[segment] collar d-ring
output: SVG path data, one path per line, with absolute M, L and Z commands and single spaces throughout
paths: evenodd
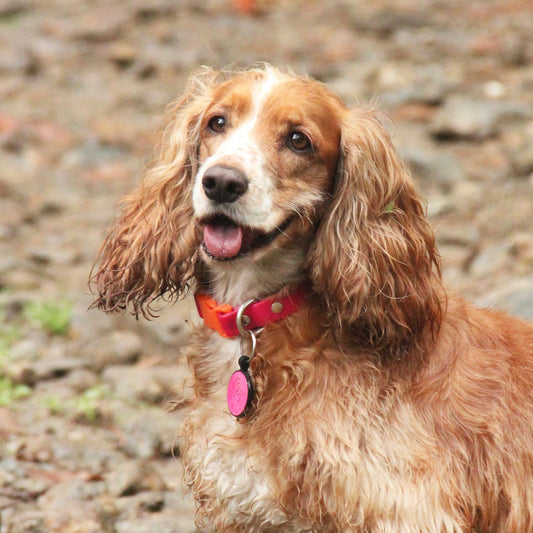
M 246 336 L 249 336 L 251 340 L 250 354 L 249 356 L 250 360 L 255 354 L 256 347 L 257 343 L 257 339 L 255 334 L 253 330 L 248 330 L 244 328 L 250 321 L 249 317 L 244 314 L 244 313 L 249 306 L 257 300 L 253 299 L 249 299 L 241 305 L 237 312 L 236 321 L 236 325 L 239 332 L 243 341 Z M 241 352 L 242 350 L 242 340 L 241 342 Z
M 253 298 L 246 301 L 239 307 L 236 318 L 236 325 L 239 332 L 241 336 L 245 336 L 249 333 L 251 333 L 251 330 L 246 330 L 245 327 L 250 322 L 250 318 L 244 314 L 244 313 L 249 306 L 257 300 Z

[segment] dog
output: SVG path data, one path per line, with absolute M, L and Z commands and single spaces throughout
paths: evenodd
M 124 198 L 121 212 L 103 243 L 93 271 L 94 305 L 110 313 L 125 310 L 151 318 L 160 298 L 173 301 L 192 290 L 204 324 L 196 330 L 186 354 L 195 380 L 182 431 L 185 480 L 195 498 L 197 524 L 216 532 L 351 532 L 372 533 L 533 532 L 533 326 L 497 311 L 479 309 L 444 289 L 434 235 L 425 215 L 425 207 L 375 110 L 359 105 L 351 110 L 320 82 L 266 65 L 230 75 L 207 69 L 192 78 L 183 97 L 169 107 L 157 154 L 137 189 Z

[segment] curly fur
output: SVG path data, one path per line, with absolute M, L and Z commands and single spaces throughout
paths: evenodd
M 121 214 L 110 230 L 99 252 L 100 264 L 91 279 L 94 289 L 100 296 L 94 305 L 108 312 L 117 312 L 128 308 L 136 315 L 141 313 L 146 317 L 154 316 L 151 305 L 156 299 L 167 294 L 171 298 L 184 292 L 194 275 L 194 267 L 199 241 L 193 219 L 194 214 L 191 203 L 191 184 L 198 167 L 196 148 L 199 136 L 198 129 L 209 98 L 208 91 L 217 78 L 216 73 L 206 70 L 191 79 L 183 97 L 169 106 L 163 119 L 165 128 L 161 135 L 157 154 L 147 170 L 139 187 L 123 199 Z
M 185 478 L 197 502 L 197 523 L 218 532 L 356 532 L 360 533 L 533 532 L 533 326 L 499 312 L 478 309 L 443 289 L 434 236 L 413 183 L 375 112 L 362 106 L 351 110 L 319 83 L 265 66 L 228 77 L 208 70 L 192 80 L 184 97 L 170 107 L 159 153 L 137 189 L 123 201 L 122 212 L 103 243 L 93 278 L 97 307 L 112 312 L 125 309 L 151 316 L 153 303 L 158 297 L 177 298 L 191 285 L 235 306 L 250 298 L 285 294 L 305 282 L 312 294 L 296 313 L 262 330 L 251 366 L 256 391 L 252 411 L 239 422 L 226 411 L 225 386 L 238 361 L 241 340 L 223 338 L 204 328 L 197 330 L 186 354 L 194 376 L 193 394 L 182 431 Z M 215 213 L 261 232 L 275 231 L 286 220 L 288 227 L 267 245 L 224 262 L 207 254 L 202 232 Z M 216 204 L 205 197 L 201 177 L 216 164 L 237 168 L 248 178 L 248 192 L 234 203 Z M 287 135 L 297 127 L 313 140 L 313 150 L 304 154 L 287 148 Z M 215 134 L 208 127 L 210 118 L 223 114 L 228 129 Z
M 330 312 L 338 318 L 339 326 L 350 325 L 353 333 L 363 341 L 396 349 L 439 324 L 442 308 L 439 274 L 439 261 L 433 233 L 425 217 L 424 208 L 402 163 L 392 149 L 389 137 L 373 113 L 356 108 L 346 118 L 340 150 L 341 162 L 334 196 L 324 215 L 311 249 L 307 264 L 315 288 L 325 295 Z

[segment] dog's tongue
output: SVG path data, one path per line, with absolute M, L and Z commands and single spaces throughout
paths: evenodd
M 243 235 L 241 227 L 234 225 L 211 225 L 207 224 L 204 228 L 204 242 L 209 253 L 215 257 L 222 258 L 231 258 L 236 256 L 239 252 L 241 248 Z

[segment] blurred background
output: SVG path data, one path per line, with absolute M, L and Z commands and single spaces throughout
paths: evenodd
M 264 60 L 323 80 L 349 103 L 371 100 L 392 118 L 394 139 L 428 201 L 428 212 L 437 233 L 447 286 L 482 305 L 492 305 L 533 320 L 533 4 L 532 0 L 201 0 L 0 0 L 0 533 L 84 532 L 105 533 L 194 533 L 191 504 L 180 483 L 179 443 L 175 436 L 180 417 L 165 410 L 186 374 L 178 353 L 188 335 L 189 303 L 169 307 L 152 323 L 86 311 L 91 301 L 86 285 L 90 267 L 114 213 L 117 199 L 137 182 L 152 151 L 156 120 L 169 102 L 179 96 L 190 73 L 202 65 L 238 68 Z

